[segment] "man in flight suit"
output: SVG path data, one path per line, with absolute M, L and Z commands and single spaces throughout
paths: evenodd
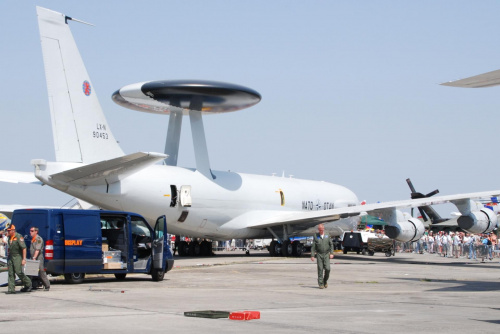
M 311 251 L 311 261 L 314 262 L 314 258 L 317 257 L 318 283 L 320 289 L 327 288 L 328 286 L 327 282 L 329 277 L 330 271 L 330 259 L 333 259 L 334 256 L 333 251 L 333 243 L 330 237 L 324 234 L 324 225 L 319 223 L 318 228 L 318 234 L 314 236 Z
M 9 238 L 8 243 L 8 294 L 12 294 L 15 293 L 15 274 L 19 277 L 24 285 L 24 287 L 19 291 L 24 292 L 31 292 L 32 288 L 31 280 L 23 273 L 22 266 L 26 264 L 26 257 L 27 253 L 25 244 L 24 239 L 20 234 L 16 233 L 15 227 L 12 223 L 7 229 Z
M 38 235 L 38 231 L 39 231 L 38 227 L 31 227 L 30 232 L 32 238 L 31 243 L 30 250 L 30 254 L 33 260 L 39 260 L 39 277 L 44 287 L 44 291 L 49 291 L 50 287 L 50 283 L 47 277 L 44 267 L 44 253 L 43 255 L 44 247 L 44 242 L 42 237 Z

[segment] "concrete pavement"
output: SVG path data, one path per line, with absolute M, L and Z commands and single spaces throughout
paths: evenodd
M 417 333 L 498 332 L 500 321 L 500 259 L 484 263 L 460 259 L 447 259 L 427 254 L 401 254 L 388 258 L 379 252 L 372 256 L 338 254 L 332 261 L 332 272 L 328 289 L 319 290 L 316 283 L 316 266 L 309 257 L 295 258 L 271 257 L 264 251 L 245 256 L 243 252 L 218 252 L 217 256 L 206 258 L 177 258 L 174 269 L 166 274 L 164 282 L 154 283 L 147 275 L 131 275 L 124 281 L 116 281 L 113 276 L 95 276 L 87 278 L 83 284 L 75 285 L 64 284 L 62 278 L 51 278 L 52 290 L 12 295 L 3 294 L 8 288 L 0 289 L 0 327 L 2 332 L 26 333 L 36 331 L 40 333 L 108 331 L 130 333 L 140 332 L 203 331 L 210 333 L 288 333 L 295 330 L 303 332 L 368 333 L 402 332 Z M 215 310 L 231 311 L 256 310 L 261 312 L 261 320 L 235 321 L 225 319 L 185 318 L 184 311 Z

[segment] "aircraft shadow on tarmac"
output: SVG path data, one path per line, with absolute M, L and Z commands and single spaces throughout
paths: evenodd
M 484 322 L 495 324 L 500 324 L 500 320 L 487 320 L 471 319 L 474 320 Z
M 86 285 L 94 283 L 99 283 L 100 287 L 103 284 L 115 284 L 118 282 L 145 282 L 149 281 L 153 283 L 150 276 L 143 276 L 131 275 L 127 276 L 124 280 L 118 280 L 113 276 L 107 276 L 105 277 L 100 275 L 95 277 L 90 276 L 86 276 L 83 282 L 79 284 L 72 284 L 66 283 L 63 277 L 50 278 L 50 285 Z M 168 281 L 168 277 L 164 277 L 164 281 Z
M 397 280 L 404 280 L 418 282 L 441 283 L 448 284 L 454 286 L 448 286 L 440 288 L 432 288 L 428 291 L 441 292 L 477 292 L 498 291 L 500 286 L 500 282 L 478 281 L 452 280 L 434 279 L 408 278 L 397 278 Z
M 472 319 L 474 320 L 484 322 L 495 324 L 500 324 L 500 320 L 488 320 Z M 491 308 L 489 309 L 500 311 L 500 308 Z
M 470 266 L 493 269 L 499 270 L 497 266 L 492 266 L 492 264 L 496 264 L 498 262 L 487 262 L 473 261 L 465 259 L 457 259 L 460 261 L 457 262 L 453 259 L 449 258 L 449 262 L 443 262 L 435 261 L 432 256 L 424 258 L 418 260 L 398 257 L 398 255 L 389 258 L 385 257 L 364 256 L 360 255 L 348 255 L 342 254 L 335 257 L 333 261 L 338 260 L 353 260 L 357 262 L 376 262 L 393 263 L 410 264 L 430 266 L 458 267 Z M 436 259 L 440 259 L 438 256 Z

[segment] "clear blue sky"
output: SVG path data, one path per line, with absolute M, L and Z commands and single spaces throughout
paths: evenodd
M 234 113 L 211 116 L 204 119 L 212 169 L 269 175 L 283 172 L 296 178 L 321 180 L 344 185 L 369 202 L 404 199 L 410 196 L 405 179 L 411 177 L 418 191 L 427 192 L 439 187 L 441 194 L 448 194 L 500 189 L 497 167 L 500 161 L 498 152 L 499 88 L 463 89 L 439 86 L 438 83 L 500 69 L 500 1 L 220 1 L 0 1 L 0 13 L 1 133 L 1 169 L 30 171 L 32 158 L 54 159 L 50 119 L 35 7 L 39 5 L 94 24 L 94 28 L 72 22 L 71 27 L 112 130 L 126 153 L 141 151 L 163 152 L 169 117 L 142 113 L 122 108 L 112 102 L 111 94 L 124 85 L 147 80 L 198 79 L 228 82 L 247 86 L 261 93 L 263 101 L 255 107 Z M 51 188 L 1 183 L 0 204 L 62 205 L 70 198 Z M 195 166 L 189 127 L 186 119 L 178 165 L 190 167 Z

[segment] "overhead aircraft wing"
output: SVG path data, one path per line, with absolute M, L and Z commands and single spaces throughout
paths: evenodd
M 63 183 L 68 183 L 87 186 L 99 185 L 103 185 L 116 182 L 140 170 L 157 162 L 165 159 L 167 155 L 159 153 L 143 152 L 139 152 L 108 160 L 99 162 L 75 168 L 51 175 L 51 179 Z
M 266 228 L 284 224 L 313 226 L 319 223 L 335 221 L 340 219 L 358 215 L 365 212 L 375 216 L 387 210 L 398 209 L 405 209 L 415 207 L 448 203 L 452 203 L 459 206 L 471 199 L 483 198 L 497 196 L 500 194 L 500 190 L 452 195 L 427 198 L 415 199 L 378 203 L 354 206 L 327 210 L 311 211 L 255 211 L 249 212 L 234 219 L 223 225 L 223 227 L 240 228 Z
M 466 78 L 458 80 L 443 83 L 440 85 L 449 86 L 467 88 L 476 88 L 489 87 L 493 86 L 500 85 L 500 70 L 493 71 Z
M 39 184 L 42 185 L 42 182 L 38 180 L 35 176 L 33 172 L 10 171 L 4 170 L 0 170 L 0 182 L 17 183 L 35 184 Z
M 14 210 L 23 209 L 47 209 L 62 208 L 66 208 L 68 207 L 52 206 L 44 206 L 36 205 L 32 206 L 21 204 L 15 204 L 11 205 L 0 205 L 0 213 L 6 216 L 11 220 L 12 216 Z

